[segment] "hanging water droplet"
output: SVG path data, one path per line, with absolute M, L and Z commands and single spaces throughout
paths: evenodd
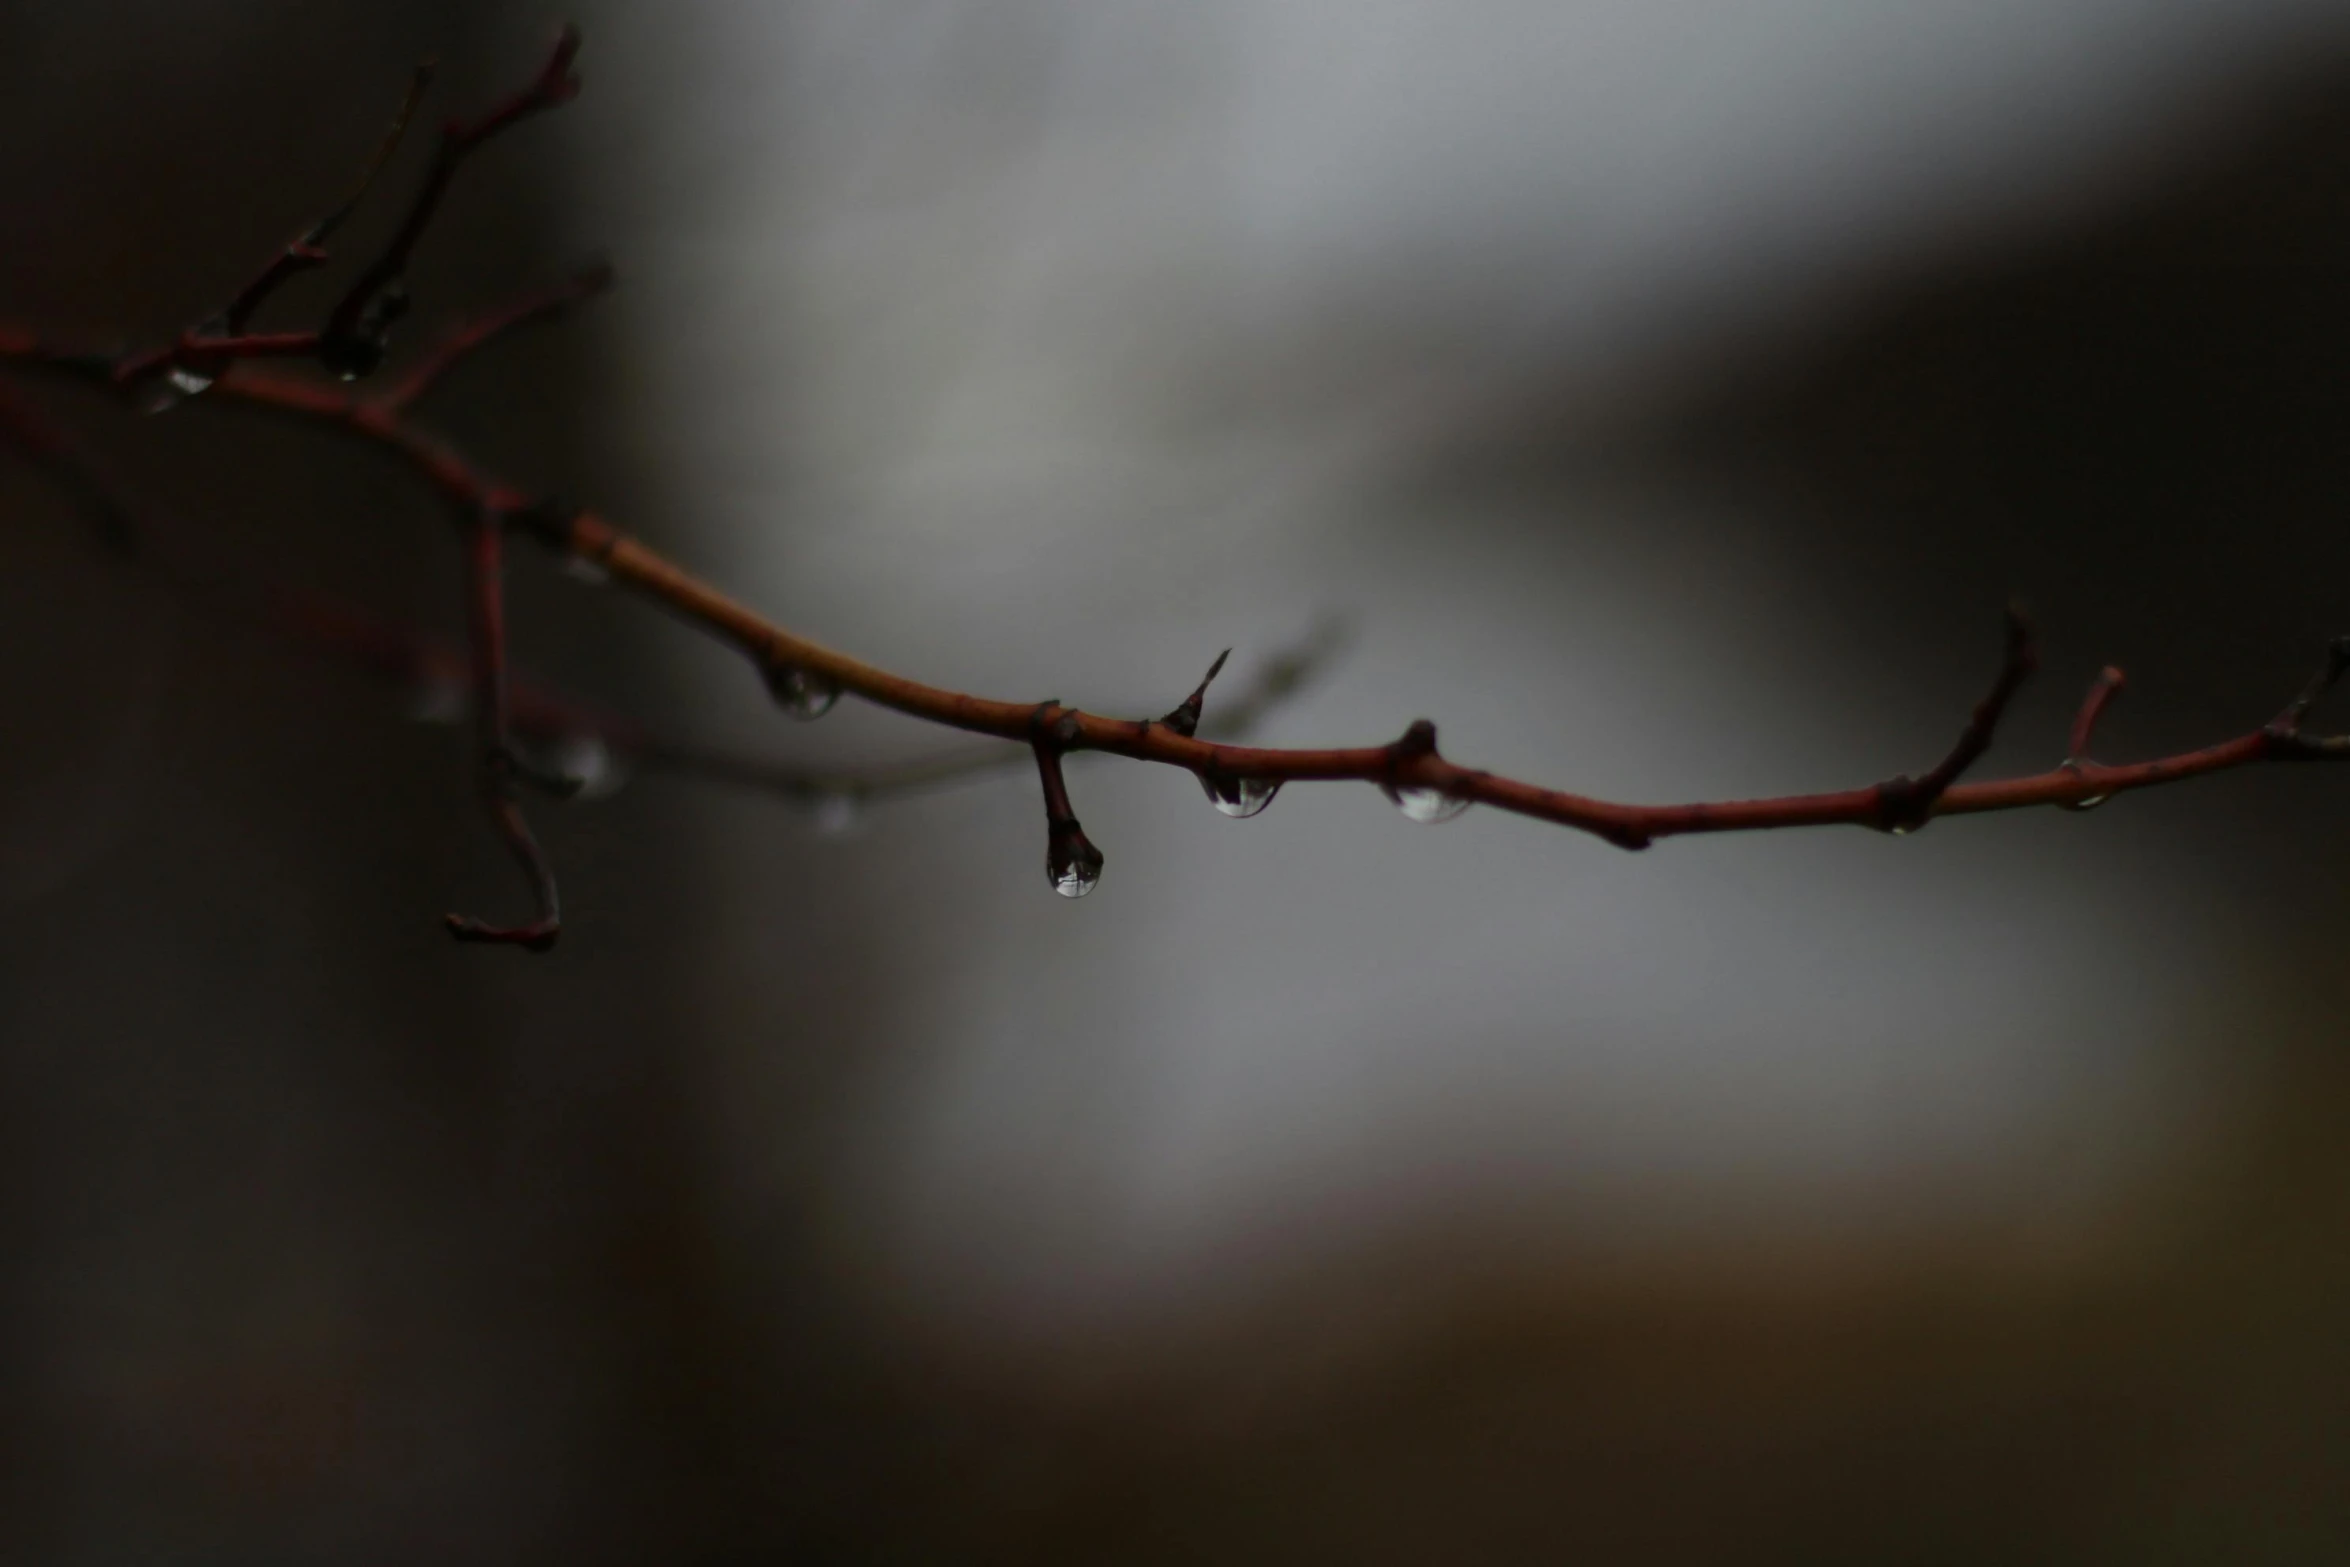
M 1461 814 L 1472 803 L 1467 797 L 1450 794 L 1440 789 L 1382 784 L 1381 789 L 1406 817 L 1415 822 L 1432 824 L 1447 821 Z
M 445 671 L 431 671 L 422 675 L 412 682 L 408 689 L 405 711 L 410 721 L 432 724 L 454 724 L 464 720 L 471 707 L 471 694 L 467 683 L 463 678 Z
M 1281 789 L 1281 781 L 1257 778 L 1240 778 L 1202 772 L 1196 775 L 1208 799 L 1221 814 L 1236 819 L 1243 819 L 1262 813 Z
M 766 677 L 771 692 L 778 703 L 795 718 L 813 720 L 821 717 L 830 710 L 839 697 L 841 688 L 825 676 L 796 666 L 779 664 L 769 666 Z
M 1908 836 L 1915 832 L 1920 824 L 1910 823 L 1898 823 L 1888 827 L 1886 831 L 1893 836 Z
M 816 802 L 813 813 L 814 828 L 820 836 L 837 838 L 852 834 L 862 823 L 862 807 L 858 796 L 852 792 L 842 790 L 824 793 Z
M 214 374 L 182 364 L 174 364 L 165 373 L 164 380 L 179 397 L 186 398 L 200 395 L 212 387 L 217 378 Z
M 575 733 L 564 736 L 546 749 L 544 768 L 559 777 L 577 781 L 577 797 L 587 799 L 602 798 L 617 792 L 628 781 L 628 769 L 602 737 L 591 733 Z
M 1071 821 L 1066 830 L 1057 829 L 1053 832 L 1048 853 L 1048 878 L 1057 894 L 1072 899 L 1084 897 L 1098 885 L 1105 858 Z
M 2069 809 L 2076 812 L 2085 812 L 2095 809 L 2110 800 L 2111 794 L 2100 794 L 2085 797 L 2069 805 Z
M 611 572 L 604 563 L 589 556 L 567 553 L 563 556 L 561 568 L 567 576 L 590 586 L 602 586 L 610 581 Z

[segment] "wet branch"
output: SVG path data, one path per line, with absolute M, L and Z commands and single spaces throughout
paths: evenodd
M 2045 772 L 1968 782 L 2038 658 L 2027 622 L 2010 609 L 1999 671 L 1949 751 L 1924 773 L 1831 793 L 1664 805 L 1611 802 L 1464 767 L 1442 755 L 1433 723 L 1417 719 L 1389 744 L 1333 749 L 1264 748 L 1235 743 L 1229 720 L 1254 717 L 1313 667 L 1310 651 L 1274 665 L 1215 725 L 1207 722 L 1209 686 L 1225 663 L 1220 656 L 1190 695 L 1159 719 L 1110 717 L 1051 702 L 994 699 L 918 681 L 834 650 L 768 620 L 592 511 L 530 494 L 495 477 L 413 416 L 416 403 L 474 354 L 601 291 L 609 275 L 596 269 L 460 327 L 429 349 L 393 391 L 369 394 L 261 367 L 261 359 L 307 359 L 348 380 L 377 368 L 390 323 L 406 310 L 405 267 L 463 159 L 501 131 L 576 95 L 577 32 L 566 28 L 536 76 L 473 121 L 451 121 L 398 231 L 314 333 L 251 334 L 245 320 L 285 278 L 325 261 L 324 242 L 372 182 L 413 111 L 423 74 L 353 197 L 292 244 L 212 323 L 162 350 L 115 358 L 58 347 L 30 331 L 0 325 L 0 363 L 127 391 L 167 370 L 180 392 L 314 425 L 381 448 L 409 467 L 465 530 L 474 634 L 463 665 L 473 684 L 480 784 L 489 816 L 532 887 L 534 918 L 510 927 L 450 916 L 459 938 L 545 949 L 560 930 L 555 881 L 516 803 L 520 784 L 567 787 L 518 751 L 515 738 L 554 728 L 628 741 L 642 758 L 816 802 L 863 799 L 986 771 L 1026 751 L 1037 766 L 1047 817 L 1048 871 L 1058 891 L 1077 897 L 1097 884 L 1104 859 L 1079 826 L 1063 771 L 1066 758 L 1091 751 L 1188 770 L 1225 815 L 1254 816 L 1288 783 L 1352 781 L 1376 785 L 1411 819 L 1433 823 L 1477 803 L 1589 833 L 1631 850 L 1670 836 L 1841 824 L 1907 834 L 1940 817 L 2048 806 L 2082 810 L 2116 795 L 2261 763 L 2350 758 L 2350 735 L 2309 735 L 2308 715 L 2350 668 L 2350 637 L 2333 643 L 2319 672 L 2270 724 L 2203 749 L 2124 765 L 2089 758 L 2096 725 L 2123 682 L 2117 668 L 2099 674 L 2072 725 L 2066 758 Z M 1015 745 L 864 777 L 766 771 L 765 764 L 664 744 L 512 678 L 506 664 L 502 575 L 507 535 L 518 532 L 739 650 L 789 712 L 815 718 L 844 692 L 921 721 Z M 66 478 L 119 533 L 129 530 L 130 511 L 97 468 L 12 394 L 0 400 L 0 438 Z M 277 595 L 290 623 L 382 662 L 424 667 L 402 633 L 357 630 L 316 605 Z

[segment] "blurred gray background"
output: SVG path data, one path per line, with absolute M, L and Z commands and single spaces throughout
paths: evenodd
M 471 803 L 464 734 L 105 553 L 49 484 L 0 465 L 0 1094 L 9 1293 L 0 1555 L 32 1562 L 2338 1560 L 2350 1545 L 2343 1029 L 2345 778 L 2317 768 L 2223 778 L 2068 814 L 1675 843 L 1638 856 L 1492 812 L 1416 827 L 1363 786 L 1301 786 L 1235 825 L 1169 772 L 1096 761 L 1071 780 L 1108 872 L 1082 904 L 1049 894 L 1033 777 L 1016 770 L 820 831 L 786 802 L 662 776 L 538 815 L 572 914 L 553 956 L 451 948 L 439 911 L 510 912 L 518 891 Z M 610 253 L 616 297 L 465 372 L 434 418 L 498 473 L 586 500 L 789 624 L 897 670 L 992 695 L 1159 712 L 1229 643 L 1239 677 L 1331 615 L 1351 638 L 1263 731 L 1273 743 L 1366 743 L 1430 715 L 1455 758 L 1595 793 L 1653 801 L 1842 787 L 1931 763 L 1991 674 L 2006 597 L 2032 603 L 2048 656 L 1987 766 L 2041 768 L 2101 662 L 2131 673 L 2102 745 L 2116 759 L 2206 743 L 2267 719 L 2350 620 L 2340 430 L 2350 411 L 2350 14 L 2317 2 L 1327 4 L 1327 0 L 590 7 L 581 101 L 469 166 L 418 267 L 419 330 Z M 148 2 L 0 16 L 0 317 L 145 342 L 205 313 L 344 187 L 421 54 L 458 112 L 525 74 L 555 19 L 514 7 Z M 442 629 L 459 624 L 455 541 L 427 496 L 376 456 L 198 402 L 157 419 L 45 392 L 45 404 L 238 561 Z M 778 716 L 738 661 L 642 607 L 526 559 L 513 574 L 520 657 L 677 735 L 830 766 L 928 756 L 941 737 L 852 704 L 811 728 Z

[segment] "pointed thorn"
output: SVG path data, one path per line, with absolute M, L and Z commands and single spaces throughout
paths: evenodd
M 1216 657 L 1198 685 L 1186 699 L 1158 721 L 1185 738 L 1194 738 L 1203 712 L 1206 692 L 1231 655 L 1232 649 L 1227 648 Z

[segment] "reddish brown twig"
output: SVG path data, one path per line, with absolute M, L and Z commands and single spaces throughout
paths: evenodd
M 114 369 L 117 380 L 129 386 L 166 374 L 172 381 L 171 394 L 200 394 L 241 359 L 317 357 L 325 340 L 322 332 L 247 333 L 247 322 L 272 293 L 295 274 L 326 264 L 330 257 L 324 245 L 358 207 L 396 149 L 431 77 L 430 61 L 417 66 L 406 95 L 391 124 L 349 195 L 277 254 L 218 314 L 159 349 L 126 357 Z
M 2124 688 L 2126 677 L 2118 666 L 2110 665 L 2103 667 L 2086 694 L 2071 727 L 2067 757 L 2061 765 L 2063 769 L 2078 776 L 2090 765 L 2090 750 L 2097 726 L 2111 702 Z M 2085 812 L 2105 803 L 2107 795 L 2095 794 L 2061 804 L 2063 809 Z
M 470 358 L 526 326 L 556 319 L 612 287 L 613 273 L 609 265 L 599 261 L 581 269 L 570 278 L 468 321 L 442 339 L 382 400 L 386 408 L 404 412 L 438 386 L 440 382 Z
M 581 42 L 577 27 L 564 26 L 537 76 L 472 121 L 446 121 L 433 161 L 401 224 L 381 252 L 350 287 L 330 313 L 322 334 L 321 359 L 347 380 L 371 372 L 382 359 L 388 327 L 407 311 L 405 276 L 411 254 L 435 216 L 448 187 L 465 158 L 495 136 L 535 114 L 562 105 L 576 96 L 580 83 L 571 68 Z
M 223 394 L 244 406 L 314 423 L 383 448 L 411 466 L 471 530 L 476 631 L 472 659 L 490 813 L 532 880 L 540 914 L 528 925 L 498 929 L 453 920 L 460 935 L 543 947 L 557 929 L 554 885 L 513 800 L 513 783 L 526 774 L 513 757 L 498 579 L 505 530 L 516 528 L 739 649 L 792 707 L 813 715 L 842 690 L 921 720 L 1028 746 L 1038 765 L 1048 818 L 1048 866 L 1062 891 L 1090 889 L 1102 859 L 1077 823 L 1061 772 L 1065 755 L 1092 750 L 1190 770 L 1229 815 L 1254 814 L 1284 782 L 1352 780 L 1376 784 L 1414 820 L 1440 821 L 1475 802 L 1589 832 L 1627 849 L 1667 836 L 1841 824 L 1904 832 L 1940 817 L 2048 805 L 2080 808 L 2118 794 L 2263 762 L 2350 757 L 2350 736 L 2309 737 L 2302 727 L 2315 702 L 2350 668 L 2350 638 L 2334 643 L 2321 674 L 2268 726 L 2204 749 L 2122 766 L 2089 761 L 2085 743 L 2119 679 L 2101 680 L 2074 726 L 2072 754 L 2052 770 L 1971 784 L 1962 779 L 1987 750 L 2010 701 L 2037 663 L 2027 624 L 2011 609 L 2001 671 L 1949 752 L 1925 774 L 1832 793 L 1647 807 L 1604 801 L 1459 766 L 1441 755 L 1434 725 L 1419 719 L 1390 745 L 1335 749 L 1265 749 L 1198 738 L 1207 682 L 1161 721 L 1110 718 L 1055 704 L 995 700 L 916 681 L 830 649 L 768 621 L 590 511 L 549 503 L 499 481 L 412 418 L 411 403 L 452 365 L 534 312 L 527 308 L 488 317 L 446 339 L 395 394 L 371 397 L 258 371 L 221 381 Z M 349 334 L 390 295 L 459 158 L 491 133 L 572 96 L 576 35 L 568 31 L 538 78 L 472 125 L 451 125 L 428 181 L 395 241 L 338 308 L 326 335 Z M 120 385 L 119 363 L 46 345 L 32 334 L 0 327 L 0 361 Z
M 248 320 L 280 285 L 298 273 L 324 264 L 330 259 L 324 245 L 355 212 L 397 149 L 430 82 L 435 67 L 429 58 L 415 68 L 406 94 L 383 138 L 348 196 L 288 245 L 225 307 L 218 319 L 220 333 L 233 337 L 242 333 Z
M 2092 684 L 2077 714 L 2070 732 L 2068 758 L 2070 762 L 2084 764 L 2088 762 L 2096 728 L 2111 702 L 2125 688 L 2126 676 L 2120 667 L 2109 665 L 2103 668 Z
M 1038 705 L 1030 715 L 1031 744 L 1039 773 L 1047 820 L 1048 851 L 1046 865 L 1048 882 L 1065 898 L 1083 897 L 1097 886 L 1105 858 L 1087 837 L 1070 803 L 1061 766 L 1062 754 L 1074 745 L 1080 735 L 1075 713 L 1052 700 Z
M 450 120 L 444 127 L 436 155 L 401 224 L 376 258 L 342 296 L 318 330 L 257 333 L 245 329 L 252 315 L 287 279 L 331 260 L 325 243 L 357 209 L 398 147 L 431 78 L 431 61 L 417 67 L 402 105 L 349 196 L 284 248 L 214 317 L 159 348 L 122 357 L 112 374 L 122 386 L 145 386 L 160 377 L 169 381 L 154 406 L 206 391 L 239 363 L 259 359 L 308 358 L 347 380 L 370 374 L 383 359 L 390 329 L 408 310 L 405 276 L 408 263 L 464 158 L 497 134 L 531 115 L 571 100 L 580 85 L 570 68 L 579 46 L 577 28 L 565 27 L 536 77 L 472 121 Z
M 2019 606 L 2011 604 L 2006 611 L 2006 643 L 2001 669 L 1989 694 L 1973 709 L 1970 720 L 1950 752 L 1923 777 L 1898 776 L 1877 785 L 1879 807 L 1876 827 L 1902 835 L 1922 827 L 1934 812 L 1935 805 L 1988 748 L 2009 702 L 2037 667 L 2037 652 L 2028 620 Z
M 514 797 L 518 780 L 562 789 L 526 765 L 513 748 L 509 708 L 503 594 L 504 517 L 486 507 L 472 521 L 469 540 L 468 576 L 473 642 L 472 664 L 481 789 L 491 819 L 530 881 L 536 905 L 536 917 L 521 925 L 499 926 L 455 914 L 445 916 L 448 928 L 459 940 L 512 944 L 545 951 L 560 933 L 559 896 L 551 870 Z
M 256 359 L 312 358 L 319 354 L 323 340 L 319 332 L 291 332 L 220 336 L 190 330 L 167 346 L 125 359 L 114 370 L 115 377 L 126 385 L 146 382 L 159 375 L 169 375 L 173 392 L 187 396 L 203 392 L 240 361 Z

